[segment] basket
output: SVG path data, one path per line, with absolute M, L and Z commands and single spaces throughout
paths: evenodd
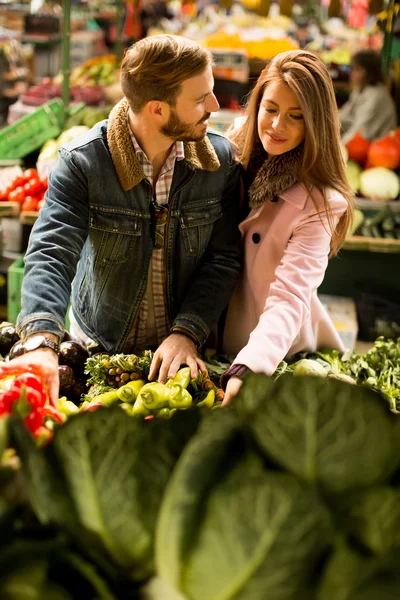
M 396 303 L 369 292 L 361 292 L 356 300 L 358 325 L 359 329 L 358 338 L 363 341 L 374 341 L 378 336 L 382 336 L 395 339 L 400 336 L 400 305 Z
M 42 147 L 47 140 L 58 137 L 61 133 L 64 116 L 64 109 L 62 100 L 58 97 L 46 103 L 30 114 L 26 115 L 13 124 L 0 131 L 0 155 L 1 159 L 13 160 L 22 158 L 35 150 Z
M 7 317 L 8 321 L 15 324 L 19 313 L 21 309 L 21 290 L 24 272 L 24 260 L 22 256 L 8 267 L 7 286 Z

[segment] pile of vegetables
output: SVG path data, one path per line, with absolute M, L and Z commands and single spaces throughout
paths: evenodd
M 39 210 L 45 201 L 44 196 L 48 186 L 47 177 L 40 176 L 36 169 L 30 168 L 16 175 L 4 188 L 0 189 L 0 201 L 4 201 L 17 202 L 20 206 L 22 212 Z
M 391 132 L 384 137 L 371 142 L 366 139 L 358 132 L 346 145 L 348 154 L 347 171 L 350 184 L 355 192 L 366 198 L 385 201 L 398 199 L 400 191 L 400 180 L 396 172 L 400 167 L 400 127 L 395 132 Z
M 6 456 L 0 468 L 0 497 L 2 532 L 0 539 L 0 597 L 18 600 L 18 582 L 23 581 L 25 597 L 45 599 L 56 598 L 172 600 L 391 600 L 400 596 L 400 422 L 373 390 L 326 377 L 296 377 L 284 372 L 277 380 L 258 374 L 247 375 L 238 397 L 229 407 L 216 411 L 180 410 L 167 420 L 132 419 L 116 405 L 74 415 L 54 430 L 54 438 L 46 448 L 38 447 L 19 417 L 0 419 L 0 448 L 14 447 L 13 461 Z
M 295 376 L 308 375 L 338 379 L 361 386 L 367 387 L 379 393 L 388 403 L 393 412 L 400 413 L 400 340 L 386 339 L 382 336 L 376 339 L 373 345 L 365 354 L 361 354 L 357 351 L 347 352 L 343 354 L 336 350 L 325 350 L 313 353 L 301 353 L 298 360 L 294 359 L 292 363 L 281 362 L 275 374 L 276 379 L 284 373 L 291 373 Z
M 100 407 L 116 404 L 131 416 L 152 419 L 156 417 L 165 419 L 169 418 L 178 410 L 185 410 L 194 406 L 216 409 L 220 407 L 225 393 L 218 387 L 220 374 L 223 370 L 209 364 L 211 375 L 199 372 L 197 378 L 192 380 L 189 366 L 181 368 L 173 379 L 164 384 L 147 379 L 153 357 L 153 352 L 146 350 L 139 356 L 132 354 L 120 354 L 110 355 L 99 351 L 98 345 L 88 349 L 69 339 L 65 339 L 60 345 L 58 370 L 60 382 L 60 396 L 55 407 L 51 407 L 59 423 L 80 411 L 93 411 Z M 23 350 L 14 324 L 3 322 L 0 326 L 0 353 L 7 361 L 20 355 Z

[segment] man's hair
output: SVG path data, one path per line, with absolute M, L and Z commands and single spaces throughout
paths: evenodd
M 121 86 L 131 108 L 134 113 L 139 113 L 148 101 L 159 100 L 174 106 L 180 91 L 182 82 L 203 73 L 208 66 L 212 66 L 212 56 L 210 52 L 189 39 L 178 36 L 163 34 L 145 38 L 137 42 L 127 50 L 121 65 Z
M 351 64 L 361 68 L 365 71 L 365 81 L 366 85 L 375 86 L 383 82 L 382 63 L 382 56 L 377 52 L 370 49 L 365 49 L 357 52 L 352 56 Z

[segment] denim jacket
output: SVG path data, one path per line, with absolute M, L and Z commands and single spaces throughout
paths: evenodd
M 33 228 L 25 260 L 25 269 L 22 290 L 22 308 L 17 321 L 17 329 L 21 337 L 39 331 L 62 335 L 67 307 L 70 300 L 75 318 L 85 334 L 109 351 L 121 352 L 145 292 L 149 265 L 152 253 L 154 225 L 151 208 L 152 189 L 137 161 L 127 126 L 127 102 L 123 99 L 112 111 L 108 120 L 99 123 L 87 133 L 60 149 L 58 160 L 50 176 L 46 201 Z M 235 162 L 229 142 L 220 134 L 209 132 L 203 141 L 185 143 L 185 159 L 176 163 L 169 200 L 169 217 L 166 226 L 165 249 L 167 310 L 170 326 L 177 325 L 190 329 L 202 346 L 231 296 L 240 271 L 241 259 L 239 223 L 239 188 L 240 166 Z

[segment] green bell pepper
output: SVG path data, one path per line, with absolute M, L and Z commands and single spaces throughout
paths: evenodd
M 192 397 L 186 389 L 179 385 L 180 393 L 170 397 L 169 400 L 169 404 L 170 408 L 174 409 L 179 409 L 183 410 L 189 408 L 192 404 Z M 178 386 L 178 384 L 175 385 Z
M 152 382 L 143 386 L 139 393 L 138 398 L 142 400 L 147 409 L 151 410 L 163 408 L 170 408 L 170 400 L 180 395 L 182 387 L 176 384 L 169 387 L 158 382 Z
M 144 387 L 145 383 L 143 379 L 131 381 L 117 389 L 117 396 L 121 402 L 134 402 L 136 399 L 141 389 Z
M 185 389 L 187 388 L 190 382 L 191 378 L 191 372 L 190 367 L 183 367 L 176 373 L 175 377 L 169 380 L 166 384 L 168 387 L 172 387 L 175 383 L 180 385 Z
M 211 388 L 207 395 L 202 401 L 197 404 L 198 407 L 202 407 L 204 406 L 208 408 L 212 408 L 214 404 L 215 398 L 215 390 Z
M 143 401 L 140 397 L 140 394 L 135 401 L 135 402 L 131 407 L 131 411 L 128 413 L 132 416 L 141 416 L 143 417 L 148 416 L 152 413 L 151 412 L 145 405 Z

